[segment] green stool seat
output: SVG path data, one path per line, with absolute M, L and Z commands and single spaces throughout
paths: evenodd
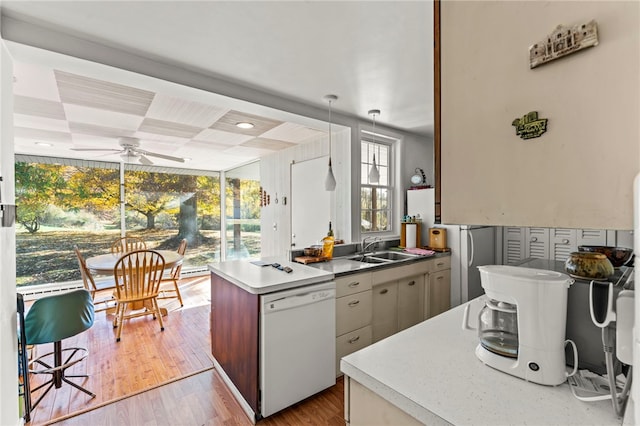
M 89 291 L 81 289 L 47 297 L 36 300 L 29 310 L 25 318 L 25 329 L 26 343 L 30 345 L 38 344 L 53 343 L 54 350 L 35 359 L 29 364 L 29 372 L 33 374 L 51 374 L 51 379 L 31 390 L 32 394 L 48 384 L 47 388 L 41 395 L 31 408 L 37 405 L 52 387 L 60 388 L 64 382 L 94 397 L 93 393 L 67 379 L 67 377 L 89 377 L 85 375 L 65 375 L 65 370 L 86 358 L 89 352 L 84 348 L 74 347 L 62 349 L 62 340 L 78 334 L 88 329 L 93 325 L 95 315 L 93 302 Z M 69 353 L 68 357 L 63 361 L 62 353 Z

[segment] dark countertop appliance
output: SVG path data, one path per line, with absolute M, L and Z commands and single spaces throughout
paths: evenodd
M 598 374 L 606 374 L 605 356 L 603 350 L 601 329 L 594 324 L 590 316 L 589 299 L 589 289 L 590 279 L 575 279 L 574 284 L 569 287 L 568 296 L 566 331 L 566 338 L 574 341 L 578 351 L 578 368 L 587 369 Z M 522 267 L 555 271 L 565 273 L 564 262 L 552 260 L 528 258 L 516 265 Z M 607 281 L 614 283 L 614 304 L 623 286 L 633 274 L 633 268 L 623 266 L 615 269 L 614 275 L 606 280 L 597 280 L 601 282 Z M 573 366 L 574 362 L 570 349 L 566 351 L 567 365 Z M 614 353 L 614 359 L 617 365 L 616 369 L 617 373 L 620 367 Z

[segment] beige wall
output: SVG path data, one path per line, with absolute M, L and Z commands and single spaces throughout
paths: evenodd
M 621 229 L 632 229 L 632 193 L 633 179 L 640 169 L 640 80 L 639 57 L 640 2 L 634 1 L 518 1 L 444 1 L 441 5 L 442 87 L 442 223 Z M 534 69 L 529 68 L 528 47 L 552 32 L 558 24 L 571 25 L 585 23 L 593 18 L 598 24 L 600 45 L 551 62 Z M 542 118 L 548 118 L 548 131 L 540 138 L 523 140 L 516 136 L 512 121 L 531 111 L 538 111 Z

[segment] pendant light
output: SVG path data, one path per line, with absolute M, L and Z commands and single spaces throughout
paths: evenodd
M 374 151 L 373 157 L 373 161 L 372 166 L 368 175 L 370 183 L 378 183 L 380 178 L 379 171 L 376 162 L 375 153 Z M 372 115 L 373 119 L 373 131 L 372 135 L 373 139 L 373 144 L 375 144 L 375 117 L 380 114 L 380 110 L 376 109 L 368 110 L 368 115 Z
M 325 189 L 328 191 L 335 191 L 336 184 L 336 180 L 333 173 L 332 166 L 331 157 L 331 153 L 332 143 L 331 145 L 332 137 L 332 131 L 331 126 L 332 122 L 331 117 L 331 108 L 332 102 L 337 101 L 338 97 L 335 95 L 326 95 L 323 99 L 329 103 L 329 159 L 327 175 L 325 179 Z

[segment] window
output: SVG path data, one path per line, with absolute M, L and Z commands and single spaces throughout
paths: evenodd
M 260 171 L 258 161 L 227 171 L 225 175 L 226 196 L 225 200 L 226 236 L 226 259 L 236 259 L 252 257 L 259 257 L 261 252 L 260 204 L 261 190 L 259 175 Z
M 16 286 L 26 286 L 80 280 L 77 260 L 72 252 L 75 244 L 86 257 L 109 252 L 112 241 L 122 235 L 123 212 L 125 233 L 142 237 L 149 248 L 175 250 L 181 238 L 187 238 L 189 244 L 182 271 L 206 270 L 207 264 L 219 260 L 221 239 L 220 224 L 220 180 L 218 172 L 162 168 L 125 164 L 124 181 L 120 181 L 120 164 L 114 163 L 17 155 L 15 164 L 16 198 L 18 213 L 16 228 Z M 120 186 L 124 186 L 124 209 L 120 204 Z
M 393 181 L 392 158 L 394 141 L 376 134 L 375 143 L 371 133 L 363 132 L 361 144 L 361 233 L 371 233 L 392 231 L 393 225 Z M 373 164 L 374 154 L 380 176 L 379 183 L 370 183 L 369 178 L 369 172 Z

